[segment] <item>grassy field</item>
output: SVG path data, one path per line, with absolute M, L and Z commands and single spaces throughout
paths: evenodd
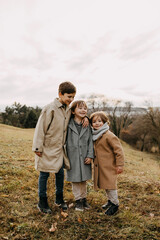
M 160 239 L 160 155 L 156 155 L 143 153 L 132 148 L 126 144 L 122 143 L 125 153 L 125 172 L 118 177 L 118 189 L 120 204 L 119 212 L 114 216 L 106 216 L 100 206 L 106 202 L 105 192 L 102 190 L 94 192 L 92 181 L 88 182 L 88 201 L 92 209 L 83 213 L 75 212 L 73 206 L 74 200 L 70 182 L 65 182 L 64 195 L 66 200 L 71 208 L 67 212 L 68 216 L 63 216 L 63 212 L 54 205 L 55 196 L 54 175 L 52 174 L 49 179 L 48 190 L 49 203 L 53 211 L 53 215 L 46 215 L 39 212 L 37 208 L 38 195 L 37 191 L 38 187 L 38 173 L 34 168 L 34 154 L 31 150 L 34 129 L 21 129 L 0 124 L 0 188 L 1 192 L 0 201 L 0 218 L 1 222 L 0 239 L 8 240 L 20 240 L 41 239 L 46 240 L 50 239 L 91 240 L 99 239 L 112 240 L 121 240 L 125 239 L 136 240 L 156 240 Z M 53 233 L 49 231 L 52 225 L 57 227 Z

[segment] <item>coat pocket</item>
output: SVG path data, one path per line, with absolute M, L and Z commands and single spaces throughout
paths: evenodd
M 47 138 L 46 140 L 45 138 L 44 145 L 45 147 L 49 147 L 59 144 L 57 140 L 58 139 Z

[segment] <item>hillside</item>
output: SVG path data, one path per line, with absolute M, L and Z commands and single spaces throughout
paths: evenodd
M 88 201 L 92 207 L 91 210 L 80 213 L 75 212 L 72 206 L 74 202 L 70 182 L 65 182 L 65 188 L 64 196 L 70 207 L 68 211 L 68 216 L 64 216 L 54 204 L 54 175 L 50 176 L 48 188 L 49 203 L 53 211 L 53 215 L 46 215 L 39 212 L 37 208 L 38 195 L 37 191 L 38 187 L 38 173 L 34 168 L 34 154 L 31 150 L 34 129 L 21 129 L 0 124 L 0 188 L 1 192 L 0 205 L 0 218 L 1 222 L 0 239 L 16 240 L 57 239 L 68 239 L 72 240 L 81 239 L 91 240 L 96 239 L 121 240 L 125 239 L 138 240 L 156 240 L 160 239 L 160 216 L 159 212 L 160 206 L 160 156 L 151 154 L 143 153 L 132 148 L 126 144 L 122 143 L 126 157 L 125 164 L 125 170 L 123 174 L 119 176 L 118 190 L 119 194 L 120 206 L 119 212 L 114 216 L 110 217 L 104 215 L 101 205 L 106 202 L 105 194 L 102 190 L 95 192 L 91 180 L 88 184 Z M 48 232 L 52 225 L 57 224 L 57 228 L 55 232 Z

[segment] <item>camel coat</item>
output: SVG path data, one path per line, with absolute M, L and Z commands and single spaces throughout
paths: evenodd
M 53 102 L 44 107 L 41 113 L 36 126 L 33 141 L 32 151 L 42 152 L 42 157 L 37 157 L 39 156 L 35 155 L 35 168 L 40 171 L 57 173 L 60 169 L 62 166 L 64 161 L 64 166 L 66 169 L 70 169 L 70 164 L 68 159 L 66 155 L 65 147 L 65 143 L 68 123 L 71 115 L 71 111 L 69 107 L 67 107 L 65 111 L 62 105 L 57 98 Z
M 108 189 L 112 190 L 117 189 L 117 179 L 116 166 L 123 166 L 124 164 L 124 155 L 122 147 L 120 142 L 117 136 L 112 133 L 112 132 L 108 130 L 100 137 L 94 142 L 95 155 L 94 162 L 94 186 L 96 190 L 98 188 L 103 189 Z

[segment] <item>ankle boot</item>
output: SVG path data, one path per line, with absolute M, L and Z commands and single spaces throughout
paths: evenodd
M 86 198 L 83 198 L 82 200 L 84 209 L 88 210 L 89 209 L 91 208 L 89 204 L 88 203 Z
M 103 210 L 104 209 L 108 209 L 112 204 L 110 200 L 108 200 L 108 202 L 106 204 L 102 205 Z
M 78 199 L 77 201 L 76 199 L 75 210 L 78 211 L 83 211 L 84 210 L 83 201 L 82 199 Z
M 56 203 L 55 201 L 56 205 L 57 205 L 61 208 L 63 209 L 61 210 L 67 210 L 67 204 L 64 202 L 63 197 L 63 193 L 59 193 L 58 195 L 56 192 Z
M 114 204 L 114 202 L 113 204 L 112 201 L 110 206 L 105 213 L 107 215 L 114 215 L 118 210 L 119 206 Z
M 44 213 L 50 213 L 48 214 L 52 213 L 52 212 L 48 205 L 47 197 L 40 197 L 39 200 L 39 202 L 37 206 L 40 211 Z

